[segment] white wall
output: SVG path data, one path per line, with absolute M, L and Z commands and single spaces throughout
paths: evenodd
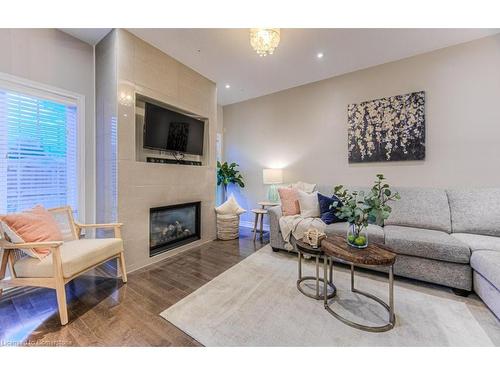
M 247 208 L 255 207 L 257 201 L 265 197 L 266 188 L 262 183 L 262 168 L 285 167 L 285 180 L 289 182 L 300 180 L 331 186 L 335 184 L 369 185 L 376 173 L 384 173 L 393 185 L 406 186 L 452 187 L 457 186 L 500 186 L 500 110 L 500 34 L 490 37 L 306 85 L 224 107 L 225 159 L 239 163 L 248 186 L 240 192 L 240 201 Z M 347 104 L 421 90 L 426 92 L 426 161 L 349 164 L 347 160 Z M 247 213 L 243 220 L 253 220 Z
M 86 147 L 85 162 L 87 175 L 85 180 L 86 200 L 86 218 L 87 222 L 93 222 L 95 217 L 95 169 L 94 82 L 94 62 L 93 47 L 56 29 L 0 29 L 0 72 L 6 73 L 77 93 L 85 96 Z

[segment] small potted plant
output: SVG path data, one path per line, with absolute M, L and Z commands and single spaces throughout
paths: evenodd
M 368 245 L 368 223 L 374 223 L 381 225 L 389 217 L 391 210 L 388 202 L 400 199 L 399 193 L 393 193 L 390 189 L 390 185 L 384 182 L 385 178 L 382 174 L 377 174 L 375 184 L 367 194 L 362 191 L 356 191 L 350 192 L 341 185 L 335 186 L 334 192 L 341 202 L 334 202 L 330 208 L 336 208 L 339 218 L 346 219 L 349 224 L 347 235 L 347 243 L 351 246 L 357 248 L 366 248 Z
M 219 161 L 217 161 L 217 184 L 218 186 L 222 185 L 223 189 L 223 200 L 225 201 L 227 198 L 227 186 L 230 184 L 237 184 L 242 189 L 245 185 L 243 181 L 243 177 L 240 173 L 236 168 L 239 164 L 232 162 L 234 163 L 229 164 L 226 162 L 222 163 Z

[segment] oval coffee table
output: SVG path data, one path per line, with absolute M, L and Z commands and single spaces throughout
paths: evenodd
M 324 306 L 326 310 L 336 318 L 349 326 L 363 330 L 373 332 L 382 332 L 390 330 L 394 327 L 396 319 L 394 311 L 394 280 L 393 267 L 396 259 L 396 255 L 383 245 L 375 244 L 369 244 L 365 249 L 357 249 L 348 245 L 345 238 L 340 236 L 332 236 L 322 240 L 321 247 L 325 255 L 324 260 L 324 276 L 326 279 L 327 271 L 327 262 L 326 258 L 330 258 L 331 263 L 334 258 L 351 264 L 351 291 L 369 298 L 375 301 L 381 305 L 388 311 L 389 315 L 388 323 L 380 326 L 367 326 L 351 321 L 335 312 L 328 304 L 328 299 L 324 298 Z M 370 266 L 385 266 L 389 267 L 389 304 L 377 297 L 373 295 L 355 288 L 354 279 L 354 267 L 363 265 Z
M 319 258 L 323 256 L 325 260 L 323 249 L 320 247 L 316 248 L 298 239 L 295 244 L 298 252 L 298 271 L 297 288 L 300 292 L 308 297 L 318 300 L 326 299 L 327 300 L 335 296 L 336 292 L 332 277 L 333 269 L 332 269 L 334 263 L 330 262 L 330 279 L 327 278 L 326 271 L 324 278 L 320 278 L 319 265 Z M 302 276 L 302 259 L 305 254 L 315 257 L 316 272 L 316 276 Z M 308 280 L 315 280 L 316 286 L 315 294 L 305 291 L 302 286 L 302 283 Z M 324 295 L 321 294 L 320 282 L 324 285 L 323 290 Z M 330 292 L 328 292 L 328 288 L 330 288 Z

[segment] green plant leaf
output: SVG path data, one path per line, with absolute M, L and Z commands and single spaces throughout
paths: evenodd
M 236 184 L 242 188 L 245 186 L 243 181 L 243 177 L 239 171 L 235 169 L 238 165 L 237 163 L 233 162 L 229 164 L 226 162 L 221 163 L 220 161 L 217 161 L 217 184 L 226 187 L 230 184 Z

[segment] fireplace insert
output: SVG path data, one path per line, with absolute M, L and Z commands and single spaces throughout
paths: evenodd
M 150 208 L 150 257 L 175 248 L 200 239 L 201 238 L 200 221 L 200 212 L 201 202 L 193 202 L 167 206 Z

